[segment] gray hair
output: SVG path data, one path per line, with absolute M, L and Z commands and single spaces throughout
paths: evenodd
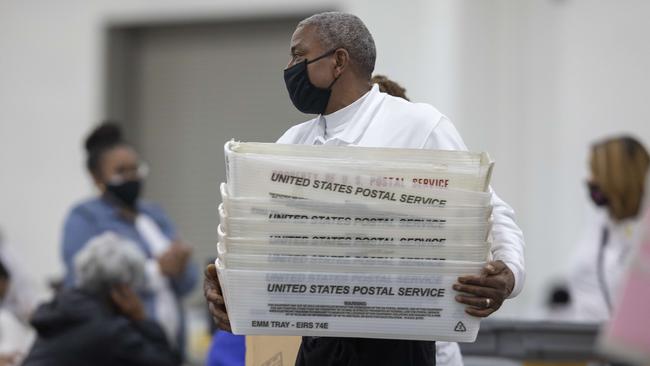
M 145 284 L 145 256 L 137 248 L 136 244 L 111 232 L 106 232 L 90 240 L 86 245 L 74 258 L 74 267 L 76 278 L 76 288 L 96 293 L 101 293 L 109 290 L 112 285 L 122 284 L 131 286 L 135 289 L 142 289 Z
M 317 30 L 322 46 L 328 50 L 336 48 L 343 48 L 347 50 L 351 59 L 369 79 L 374 70 L 376 58 L 376 50 L 374 40 L 371 34 L 363 22 L 357 16 L 350 14 L 338 12 L 324 12 L 309 17 L 301 21 L 297 26 L 314 26 Z

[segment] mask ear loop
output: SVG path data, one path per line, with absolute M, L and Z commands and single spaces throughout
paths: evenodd
M 307 65 L 313 63 L 331 55 L 335 53 L 340 47 L 336 48 L 334 48 L 330 50 L 318 57 L 314 59 L 309 61 L 305 60 L 305 65 Z M 329 91 L 340 77 L 340 75 L 334 79 L 326 89 Z
M 340 77 L 340 75 L 336 77 L 331 83 L 328 87 L 327 89 L 331 89 L 332 87 Z
M 305 60 L 305 61 L 307 65 L 313 63 L 331 55 L 336 52 L 336 50 L 339 48 L 334 48 L 326 52 L 320 56 L 316 58 L 309 61 Z

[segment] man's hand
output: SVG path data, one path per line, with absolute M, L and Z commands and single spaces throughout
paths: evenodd
M 176 277 L 183 273 L 191 255 L 192 250 L 189 246 L 180 242 L 175 242 L 157 259 L 162 273 L 168 277 Z
M 146 316 L 143 304 L 136 292 L 128 285 L 115 285 L 111 290 L 110 294 L 113 302 L 121 313 L 133 321 L 141 321 L 145 320 Z
M 515 282 L 514 275 L 504 262 L 500 261 L 491 261 L 484 267 L 480 276 L 465 276 L 457 278 L 459 283 L 453 285 L 453 289 L 461 293 L 456 296 L 456 301 L 469 306 L 465 309 L 467 314 L 478 317 L 486 317 L 490 315 L 500 308 L 502 304 L 511 293 L 514 287 Z
M 216 266 L 213 264 L 206 266 L 204 282 L 204 295 L 208 302 L 210 312 L 217 326 L 221 329 L 230 332 L 232 332 L 229 319 L 225 305 L 225 303 L 217 273 Z

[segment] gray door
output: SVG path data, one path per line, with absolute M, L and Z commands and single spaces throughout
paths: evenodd
M 108 98 L 108 114 L 124 121 L 129 136 L 151 169 L 146 185 L 145 197 L 162 205 L 177 226 L 183 238 L 195 247 L 195 257 L 201 264 L 216 257 L 217 206 L 220 201 L 219 184 L 225 180 L 223 145 L 227 140 L 274 142 L 289 127 L 308 118 L 295 110 L 288 98 L 281 73 L 288 60 L 290 38 L 299 18 L 213 24 L 157 26 L 113 30 L 109 49 Z

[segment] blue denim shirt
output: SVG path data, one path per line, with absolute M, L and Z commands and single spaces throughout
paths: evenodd
M 86 244 L 92 238 L 107 231 L 111 231 L 132 241 L 138 245 L 147 258 L 153 258 L 150 246 L 136 229 L 135 224 L 121 217 L 116 207 L 105 199 L 98 197 L 83 202 L 75 206 L 68 215 L 64 226 L 62 248 L 62 253 L 66 272 L 64 282 L 64 287 L 72 287 L 75 283 L 73 260 L 75 256 Z M 138 202 L 137 208 L 139 213 L 149 216 L 159 227 L 162 233 L 172 241 L 177 239 L 177 233 L 172 223 L 160 207 L 154 204 L 146 202 Z M 190 262 L 182 275 L 171 279 L 171 286 L 181 305 L 181 298 L 189 294 L 195 286 L 198 280 L 199 271 L 195 263 Z M 154 308 L 154 294 L 145 294 L 143 299 L 145 307 L 150 318 L 156 319 Z M 181 326 L 178 336 L 178 343 L 183 351 L 183 341 L 185 337 L 185 322 L 182 305 L 178 310 L 181 321 Z

